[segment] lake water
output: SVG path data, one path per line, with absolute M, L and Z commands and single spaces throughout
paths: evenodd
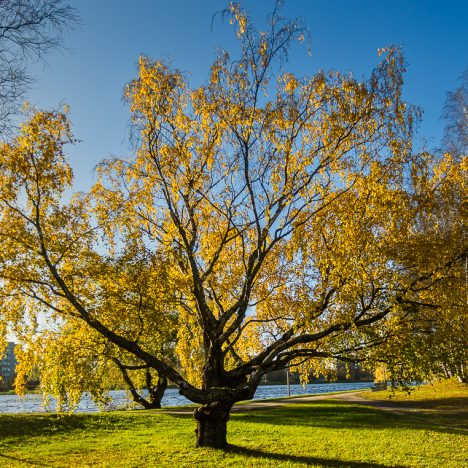
M 15 395 L 0 395 L 0 413 L 15 413 L 46 412 L 47 410 L 41 405 L 41 396 L 38 394 L 28 394 L 24 397 L 20 398 Z M 357 390 L 368 388 L 374 385 L 370 382 L 349 382 L 345 383 L 310 384 L 304 387 L 300 385 L 290 385 L 291 395 L 318 394 L 340 391 Z M 284 397 L 288 395 L 288 390 L 286 385 L 265 385 L 259 387 L 253 399 L 263 399 Z M 181 406 L 190 404 L 189 400 L 179 394 L 177 388 L 169 388 L 165 393 L 162 402 L 162 406 Z M 128 407 L 131 403 L 124 390 L 116 390 L 109 392 L 112 398 L 112 402 L 108 409 L 116 409 L 124 407 Z M 96 412 L 100 410 L 97 407 L 88 395 L 83 396 L 75 412 Z M 54 411 L 54 406 L 52 403 L 49 411 Z

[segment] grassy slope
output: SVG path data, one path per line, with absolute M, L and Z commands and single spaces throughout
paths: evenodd
M 365 397 L 374 400 L 390 400 L 394 402 L 404 402 L 409 405 L 414 406 L 418 406 L 424 408 L 439 408 L 450 407 L 452 404 L 463 403 L 468 406 L 468 389 L 467 385 L 461 384 L 455 380 L 443 380 L 445 381 L 435 382 L 412 389 L 408 395 L 408 391 L 398 390 L 392 392 L 391 390 L 374 392 L 367 392 L 362 395 Z
M 103 414 L 62 416 L 56 415 L 0 415 L 0 466 L 42 466 L 65 467 L 103 466 L 109 467 L 152 466 L 258 466 L 279 466 L 376 467 L 405 466 L 463 467 L 468 454 L 462 450 L 467 441 L 467 432 L 460 425 L 459 418 L 441 424 L 432 412 L 405 415 L 389 413 L 373 408 L 329 400 L 305 404 L 295 404 L 287 407 L 232 415 L 228 428 L 229 441 L 234 447 L 228 452 L 194 448 L 194 423 L 191 417 L 182 415 L 164 415 L 149 411 L 120 412 Z M 459 403 L 453 391 L 447 390 L 443 399 L 453 399 L 450 405 L 452 413 Z M 465 389 L 461 397 L 468 395 Z

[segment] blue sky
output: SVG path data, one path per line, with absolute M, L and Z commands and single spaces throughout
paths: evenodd
M 141 53 L 155 59 L 171 59 L 174 66 L 189 73 L 191 83 L 196 86 L 205 81 L 217 48 L 233 50 L 236 44 L 233 28 L 218 18 L 211 29 L 212 15 L 228 3 L 221 0 L 132 0 L 72 0 L 72 4 L 79 12 L 82 22 L 81 28 L 67 34 L 65 46 L 69 50 L 50 56 L 47 68 L 37 65 L 33 70 L 38 81 L 29 96 L 30 102 L 42 108 L 57 107 L 61 102 L 70 105 L 75 135 L 82 142 L 69 150 L 76 177 L 76 189 L 85 190 L 92 184 L 94 166 L 102 159 L 110 155 L 126 156 L 130 153 L 127 142 L 129 113 L 121 98 L 124 85 L 136 76 L 136 64 Z M 446 92 L 456 87 L 458 78 L 468 64 L 468 1 L 356 0 L 286 0 L 282 15 L 291 19 L 300 17 L 311 32 L 312 55 L 308 56 L 306 47 L 298 47 L 293 51 L 285 68 L 301 75 L 309 75 L 320 69 L 335 69 L 352 72 L 358 77 L 365 77 L 377 63 L 377 49 L 391 44 L 402 45 L 408 64 L 404 95 L 406 100 L 423 108 L 424 116 L 418 135 L 419 140 L 434 146 L 439 142 L 443 125 L 440 118 Z M 254 20 L 260 24 L 273 6 L 273 0 L 251 0 L 243 3 Z

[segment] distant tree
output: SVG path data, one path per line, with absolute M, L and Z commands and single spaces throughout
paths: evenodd
M 466 69 L 461 78 L 461 85 L 456 89 L 447 93 L 447 97 L 442 116 L 446 124 L 443 139 L 443 150 L 448 152 L 457 157 L 467 156 L 468 152 L 468 69 Z
M 31 75 L 28 71 L 28 65 L 33 61 L 43 60 L 53 50 L 61 46 L 63 42 L 63 33 L 77 24 L 78 19 L 74 9 L 69 6 L 67 0 L 0 0 L 0 138 L 12 133 L 14 126 L 13 118 L 17 115 L 26 92 L 32 81 Z

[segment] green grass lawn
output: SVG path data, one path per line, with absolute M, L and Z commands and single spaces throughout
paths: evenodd
M 135 411 L 85 415 L 0 415 L 0 467 L 23 466 L 72 467 L 99 466 L 111 467 L 182 466 L 190 467 L 235 466 L 249 467 L 260 466 L 388 467 L 462 467 L 467 466 L 467 431 L 464 427 L 458 397 L 448 394 L 443 398 L 452 400 L 441 409 L 405 414 L 395 414 L 374 408 L 332 400 L 321 401 L 305 404 L 294 404 L 281 408 L 233 414 L 228 426 L 228 439 L 232 447 L 227 452 L 194 448 L 194 422 L 191 416 L 160 414 L 155 411 Z M 453 418 L 441 422 L 433 413 L 450 412 Z M 466 387 L 460 398 L 467 398 Z

